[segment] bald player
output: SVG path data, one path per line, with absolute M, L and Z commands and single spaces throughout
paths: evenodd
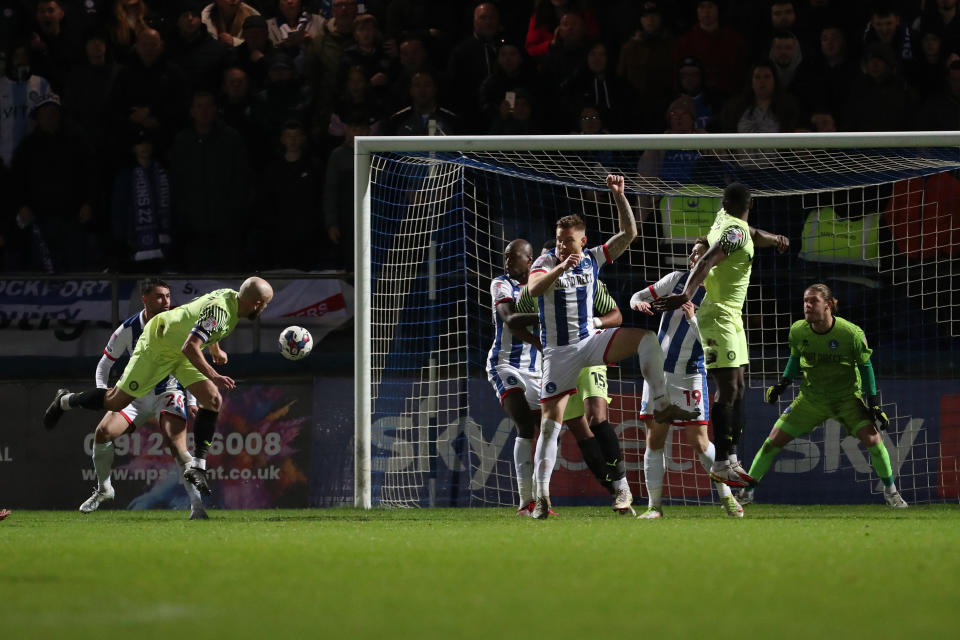
M 197 399 L 199 408 L 194 425 L 195 446 L 194 459 L 185 469 L 183 476 L 203 493 L 210 494 L 206 476 L 206 454 L 213 437 L 222 400 L 219 389 L 230 390 L 236 387 L 233 379 L 219 374 L 205 359 L 202 349 L 208 347 L 215 364 L 226 364 L 227 356 L 218 343 L 233 331 L 242 316 L 252 320 L 261 314 L 273 298 L 273 289 L 267 281 L 257 276 L 245 279 L 238 292 L 228 288 L 215 290 L 179 307 L 157 314 L 145 325 L 123 374 L 115 387 L 93 389 L 76 394 L 60 388 L 43 416 L 43 425 L 52 430 L 65 411 L 79 407 L 96 411 L 120 411 L 135 399 L 150 393 L 160 381 L 173 374 Z

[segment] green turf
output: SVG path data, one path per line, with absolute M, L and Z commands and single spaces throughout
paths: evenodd
M 882 506 L 830 507 L 751 506 L 744 521 L 728 520 L 717 507 L 669 508 L 663 521 L 639 521 L 596 508 L 562 508 L 560 517 L 546 521 L 520 520 L 504 509 L 238 511 L 213 513 L 211 522 L 189 522 L 184 512 L 105 511 L 87 516 L 72 512 L 16 512 L 0 525 L 0 638 L 105 638 L 109 637 L 220 638 L 503 638 L 729 638 L 956 638 L 960 576 L 960 506 L 938 505 L 894 511 Z

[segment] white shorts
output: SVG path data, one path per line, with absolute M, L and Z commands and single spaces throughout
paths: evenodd
M 159 418 L 162 413 L 167 413 L 186 420 L 185 397 L 183 390 L 169 388 L 160 394 L 152 393 L 135 400 L 118 412 L 127 422 L 135 427 L 140 427 L 151 418 L 155 417 Z
M 512 393 L 523 392 L 529 407 L 536 411 L 540 411 L 539 399 L 541 387 L 541 375 L 539 371 L 531 372 L 527 370 L 523 370 L 508 364 L 498 364 L 492 371 L 488 370 L 488 379 L 493 387 L 502 406 L 505 397 Z
M 576 383 L 581 369 L 592 366 L 616 364 L 606 360 L 606 355 L 613 337 L 618 329 L 603 329 L 574 344 L 544 349 L 542 386 L 540 402 L 576 392 L 577 388 Z
M 698 411 L 699 415 L 692 420 L 684 421 L 672 421 L 673 426 L 709 425 L 710 403 L 706 373 L 701 374 L 683 375 L 667 373 L 665 375 L 670 402 L 684 409 Z M 650 399 L 650 388 L 646 380 L 643 385 L 640 414 L 637 419 L 653 419 L 653 412 L 648 410 L 648 403 Z

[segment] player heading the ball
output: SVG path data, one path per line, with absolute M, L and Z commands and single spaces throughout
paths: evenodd
M 126 367 L 116 386 L 108 389 L 96 388 L 76 394 L 60 388 L 43 416 L 43 425 L 51 430 L 65 411 L 79 407 L 90 410 L 120 411 L 134 400 L 147 394 L 162 380 L 173 374 L 197 399 L 199 408 L 194 425 L 195 445 L 194 458 L 185 469 L 183 476 L 200 490 L 207 490 L 206 469 L 206 454 L 213 437 L 222 400 L 219 389 L 230 390 L 236 387 L 234 380 L 220 374 L 205 359 L 201 349 L 208 347 L 215 364 L 226 364 L 228 355 L 217 344 L 233 331 L 242 316 L 252 320 L 261 314 L 273 298 L 273 289 L 267 281 L 258 277 L 250 277 L 243 282 L 239 290 L 219 289 L 197 298 L 186 304 L 154 316 L 144 327 Z

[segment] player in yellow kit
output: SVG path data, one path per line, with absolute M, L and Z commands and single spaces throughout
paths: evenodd
M 753 460 L 749 473 L 757 482 L 765 475 L 777 454 L 794 438 L 807 435 L 829 418 L 835 418 L 849 435 L 858 438 L 869 453 L 872 465 L 884 487 L 884 499 L 893 508 L 906 508 L 908 504 L 897 491 L 888 452 L 877 429 L 886 430 L 890 422 L 881 408 L 870 358 L 872 354 L 863 331 L 860 327 L 835 315 L 838 302 L 826 284 L 813 284 L 805 290 L 803 300 L 804 319 L 793 324 L 789 334 L 790 356 L 781 381 L 767 389 L 765 396 L 767 402 L 774 403 L 796 377 L 803 377 L 799 394 L 778 419 L 765 442 Z M 753 488 L 741 491 L 740 496 L 746 505 L 753 501 Z
M 789 248 L 787 237 L 772 234 L 749 226 L 747 222 L 752 203 L 750 191 L 742 184 L 734 183 L 725 187 L 722 205 L 707 236 L 710 247 L 691 271 L 683 292 L 658 299 L 651 306 L 662 311 L 677 309 L 693 298 L 702 283 L 707 291 L 697 315 L 706 368 L 716 382 L 717 392 L 712 411 L 711 422 L 713 426 L 716 455 L 710 474 L 712 479 L 736 487 L 753 486 L 754 482 L 738 461 L 736 448 L 743 426 L 743 397 L 746 386 L 744 366 L 748 363 L 747 345 L 742 320 L 742 313 L 750 278 L 755 247 L 776 247 L 782 254 Z
M 195 449 L 193 462 L 184 470 L 184 477 L 202 492 L 209 493 L 206 478 L 206 454 L 216 429 L 216 423 L 222 400 L 219 389 L 235 389 L 235 382 L 230 378 L 219 374 L 204 358 L 202 348 L 208 347 L 214 362 L 220 364 L 226 363 L 227 356 L 217 343 L 233 331 L 241 316 L 253 320 L 262 313 L 272 299 L 274 291 L 267 281 L 257 276 L 245 279 L 238 291 L 227 289 L 216 290 L 179 307 L 157 314 L 145 326 L 131 357 L 117 385 L 108 389 L 99 388 L 75 394 L 61 388 L 43 415 L 43 424 L 48 429 L 53 428 L 64 412 L 77 407 L 98 411 L 119 411 L 138 398 L 150 392 L 158 382 L 170 375 L 175 376 L 197 399 L 199 408 L 194 425 Z

